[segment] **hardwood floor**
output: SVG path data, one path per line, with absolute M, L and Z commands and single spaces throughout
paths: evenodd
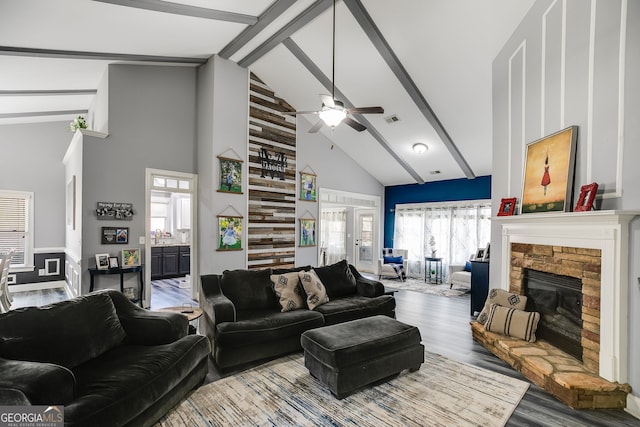
M 397 303 L 396 316 L 399 321 L 417 326 L 421 333 L 423 343 L 428 350 L 445 356 L 455 360 L 473 365 L 529 382 L 526 378 L 472 339 L 469 323 L 472 319 L 469 315 L 469 295 L 454 297 L 437 296 L 408 291 L 397 291 L 395 295 Z M 507 426 L 589 427 L 640 426 L 640 421 L 622 410 L 573 410 L 562 403 L 541 388 L 531 384 L 527 392 L 509 420 Z M 205 382 L 210 382 L 238 371 L 220 373 L 212 362 L 209 362 L 210 371 Z M 38 295 L 37 293 L 26 296 L 39 305 L 49 303 L 49 299 L 57 300 L 60 295 Z M 23 297 L 14 293 L 14 300 L 19 300 Z M 237 370 L 247 369 L 253 365 L 244 366 Z M 173 302 L 168 305 L 181 305 L 177 302 Z M 164 292 L 160 288 L 159 297 Z

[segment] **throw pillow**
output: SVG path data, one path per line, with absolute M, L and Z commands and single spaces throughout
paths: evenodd
M 383 264 L 392 264 L 390 263 L 397 264 L 402 264 L 403 262 L 403 256 L 391 257 L 393 256 L 384 256 L 383 259 Z
M 491 303 L 492 304 L 496 304 L 505 307 L 513 308 L 521 310 L 524 310 L 527 302 L 527 297 L 516 293 L 512 293 L 499 289 L 490 289 L 487 299 L 483 308 L 477 319 L 479 323 L 484 325 L 487 320 Z
M 326 289 L 314 270 L 302 271 L 298 272 L 299 277 L 303 287 L 307 295 L 307 304 L 310 310 L 313 310 L 317 307 L 329 301 Z
M 531 342 L 535 342 L 536 338 L 535 334 L 540 317 L 539 312 L 528 312 L 512 308 L 503 307 L 496 304 L 491 304 L 489 311 L 488 319 L 485 324 L 485 330 L 525 340 Z
M 471 263 L 470 261 L 466 261 L 464 268 L 464 271 L 471 272 Z
M 352 273 L 346 260 L 342 260 L 334 264 L 328 266 L 315 268 L 313 269 L 316 273 L 321 282 L 325 287 L 327 292 L 327 296 L 332 299 L 338 297 L 356 294 L 357 291 L 356 280 Z
M 271 269 L 248 270 L 244 269 L 236 270 L 225 270 L 222 275 L 220 283 L 222 292 L 234 305 L 236 310 L 259 309 L 264 309 L 279 307 L 278 299 L 276 298 L 270 278 L 271 273 Z
M 301 290 L 298 272 L 290 272 L 278 275 L 271 275 L 270 277 L 273 284 L 275 293 L 279 300 L 281 307 L 282 307 L 281 312 L 285 312 L 305 308 L 304 301 L 303 291 Z

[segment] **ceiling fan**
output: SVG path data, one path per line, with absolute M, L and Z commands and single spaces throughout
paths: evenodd
M 384 110 L 381 106 L 369 107 L 363 107 L 345 108 L 343 103 L 335 98 L 335 30 L 336 12 L 335 8 L 336 0 L 333 1 L 332 62 L 332 91 L 331 96 L 327 95 L 320 95 L 322 102 L 322 106 L 320 110 L 316 111 L 305 111 L 283 112 L 282 114 L 290 115 L 307 114 L 319 114 L 320 120 L 315 125 L 310 128 L 309 133 L 314 133 L 319 131 L 323 124 L 329 126 L 332 130 L 341 123 L 343 122 L 354 129 L 359 132 L 366 130 L 366 126 L 358 122 L 348 115 L 353 114 L 383 114 Z

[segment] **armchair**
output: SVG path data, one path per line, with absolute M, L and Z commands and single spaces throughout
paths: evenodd
M 449 274 L 450 288 L 453 288 L 454 285 L 461 287 L 471 288 L 471 267 L 470 260 L 474 259 L 474 254 L 472 254 L 469 259 L 465 264 L 461 264 L 457 265 L 455 264 L 449 265 Z
M 383 276 L 399 278 L 402 282 L 406 276 L 408 265 L 408 250 L 404 249 L 384 248 L 382 251 L 382 257 L 378 259 L 378 274 L 380 280 Z M 401 257 L 401 261 L 397 259 Z

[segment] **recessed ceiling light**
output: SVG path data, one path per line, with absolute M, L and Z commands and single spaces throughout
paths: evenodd
M 415 152 L 419 154 L 426 152 L 428 150 L 428 146 L 422 143 L 417 143 L 412 146 L 412 147 Z
M 432 170 L 434 171 L 430 171 L 430 174 L 434 175 L 439 174 L 442 172 L 439 170 Z

